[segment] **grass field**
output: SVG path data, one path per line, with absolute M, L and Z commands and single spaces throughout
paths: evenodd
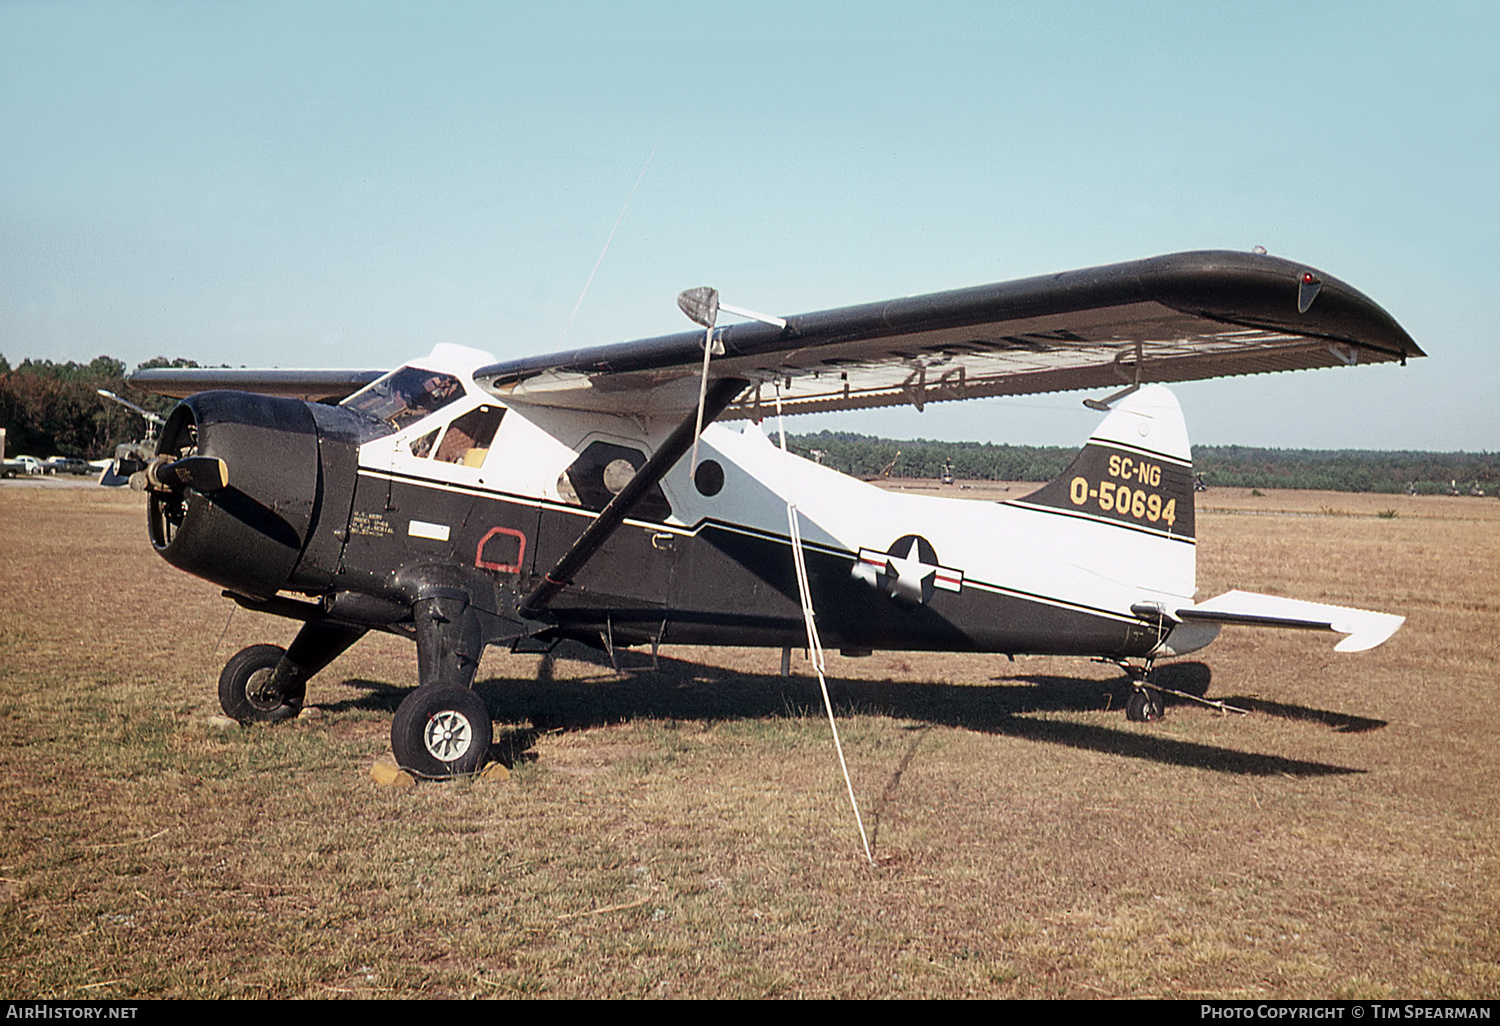
M 376 786 L 368 769 L 387 750 L 390 714 L 415 681 L 414 649 L 391 637 L 368 638 L 312 682 L 310 718 L 270 728 L 215 730 L 215 678 L 225 658 L 247 643 L 289 641 L 295 624 L 236 611 L 209 585 L 172 570 L 149 550 L 139 494 L 11 481 L 0 487 L 0 996 L 16 998 L 443 996 L 1493 998 L 1500 995 L 1500 720 L 1495 716 L 1500 629 L 1500 501 L 1215 490 L 1200 496 L 1200 593 L 1238 587 L 1407 614 L 1402 632 L 1373 653 L 1336 655 L 1329 636 L 1239 629 L 1167 671 L 1167 682 L 1253 708 L 1246 717 L 1175 704 L 1161 724 L 1129 724 L 1118 710 L 1125 693 L 1114 669 L 1076 660 L 898 654 L 829 661 L 847 755 L 879 864 L 864 862 L 815 688 L 800 657 L 783 680 L 777 651 L 665 649 L 661 672 L 614 673 L 587 658 L 487 655 L 478 680 L 514 773 L 508 782 L 430 783 L 405 791 Z

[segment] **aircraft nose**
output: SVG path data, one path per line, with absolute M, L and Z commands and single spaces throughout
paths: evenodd
M 237 593 L 251 597 L 270 597 L 286 585 L 305 547 L 318 506 L 318 435 L 314 416 L 304 402 L 229 391 L 211 391 L 188 397 L 173 412 L 162 432 L 157 458 L 148 467 L 148 523 L 153 544 L 167 562 Z

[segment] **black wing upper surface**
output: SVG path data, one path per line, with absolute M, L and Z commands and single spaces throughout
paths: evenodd
M 740 378 L 752 384 L 720 419 L 759 417 L 778 392 L 786 413 L 842 410 L 1083 389 L 1406 360 L 1426 355 L 1392 317 L 1360 291 L 1314 268 L 1268 255 L 1227 251 L 1199 251 L 790 316 L 784 327 L 742 322 L 714 329 L 724 352 L 711 358 L 710 378 Z M 507 402 L 603 412 L 663 414 L 692 409 L 697 399 L 705 333 L 696 329 L 663 336 L 493 363 L 475 370 L 474 380 Z M 130 382 L 143 390 L 180 397 L 212 387 L 335 402 L 381 376 L 381 370 L 234 370 L 162 368 L 137 372 Z
M 725 352 L 711 358 L 711 378 L 739 377 L 753 383 L 722 419 L 759 415 L 777 390 L 786 413 L 840 410 L 1103 387 L 1404 360 L 1425 354 L 1392 317 L 1356 289 L 1311 267 L 1262 254 L 1204 250 L 1008 282 L 790 316 L 783 328 L 761 323 L 732 324 L 714 331 Z M 694 406 L 703 355 L 704 331 L 694 331 L 497 363 L 478 369 L 475 379 L 507 401 L 604 412 L 665 412 Z

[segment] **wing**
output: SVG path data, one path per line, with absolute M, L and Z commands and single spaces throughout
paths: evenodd
M 212 389 L 230 389 L 305 400 L 337 402 L 385 374 L 386 370 L 268 370 L 213 368 L 154 368 L 136 372 L 127 379 L 133 387 L 155 394 L 179 398 Z
M 1266 255 L 1214 251 L 1187 253 L 972 288 L 792 316 L 783 328 L 761 323 L 736 324 L 715 330 L 725 352 L 711 359 L 713 379 L 741 378 L 753 384 L 720 419 L 755 417 L 768 410 L 777 383 L 788 413 L 841 410 L 1056 391 L 1392 361 L 1425 355 L 1407 333 L 1377 304 L 1342 282 L 1306 266 Z M 660 413 L 692 409 L 697 398 L 705 332 L 696 331 L 493 364 L 476 371 L 474 379 L 507 401 L 585 410 Z

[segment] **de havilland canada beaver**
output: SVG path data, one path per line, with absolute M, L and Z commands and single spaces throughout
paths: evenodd
M 565 637 L 603 644 L 802 646 L 807 606 L 829 647 L 1071 655 L 1117 661 L 1136 685 L 1126 714 L 1141 721 L 1161 715 L 1152 660 L 1203 648 L 1225 623 L 1339 631 L 1341 652 L 1375 647 L 1401 626 L 1400 616 L 1237 591 L 1196 602 L 1194 484 L 1187 429 L 1167 383 L 1223 376 L 1396 361 L 1424 355 L 1407 333 L 1371 299 L 1322 271 L 1260 253 L 1194 252 L 959 290 L 717 327 L 720 310 L 744 315 L 706 288 L 684 293 L 680 305 L 706 329 L 510 361 L 449 344 L 392 371 L 148 370 L 131 378 L 136 387 L 179 398 L 148 471 L 150 540 L 167 562 L 218 585 L 240 606 L 302 621 L 291 646 L 252 645 L 229 660 L 219 682 L 224 712 L 243 721 L 295 716 L 310 678 L 372 629 L 415 640 L 420 682 L 394 715 L 392 745 L 403 767 L 432 778 L 479 768 L 492 738 L 485 702 L 469 689 L 485 645 L 540 646 Z M 1106 415 L 1063 475 L 1021 498 L 994 503 L 892 493 L 783 451 L 757 425 L 769 416 L 1079 389 L 1112 391 L 1085 403 Z

